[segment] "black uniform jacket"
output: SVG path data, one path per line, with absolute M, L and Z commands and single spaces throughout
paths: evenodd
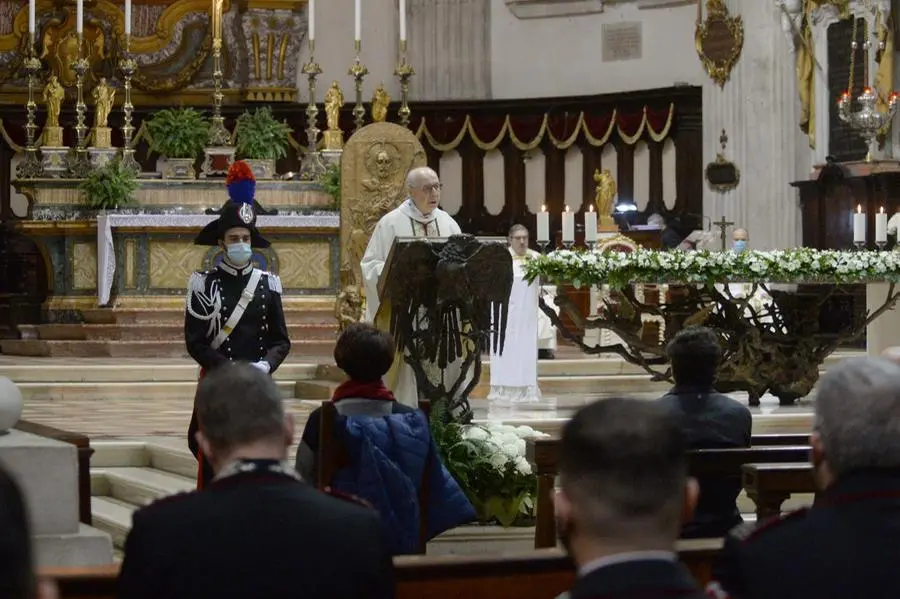
M 687 437 L 690 450 L 749 447 L 751 441 L 752 416 L 748 408 L 736 400 L 717 392 L 712 388 L 700 388 L 677 384 L 659 400 L 678 418 Z M 693 520 L 685 525 L 682 531 L 682 538 L 722 537 L 735 526 L 743 522 L 736 504 L 736 499 L 742 488 L 739 472 L 733 478 L 699 478 L 700 496 Z
M 870 470 L 844 475 L 817 498 L 813 507 L 797 511 L 755 526 L 748 523 L 736 529 L 728 536 L 713 573 L 719 595 L 742 599 L 797 599 L 801 598 L 832 599 L 864 598 L 874 599 L 898 596 L 897 579 L 900 562 L 900 470 Z
M 135 512 L 120 574 L 118 595 L 121 599 L 276 598 L 309 597 L 319 599 L 382 599 L 394 597 L 393 565 L 380 518 L 377 511 L 329 496 L 289 475 L 260 470 L 215 480 L 204 491 L 181 494 L 159 501 Z M 272 464 L 277 462 L 255 461 L 247 463 Z
M 224 263 L 220 263 L 215 269 L 193 274 L 189 283 L 185 321 L 185 339 L 188 352 L 201 367 L 208 371 L 230 360 L 253 362 L 263 360 L 269 363 L 273 373 L 288 355 L 290 344 L 281 298 L 282 289 L 280 279 L 272 273 L 263 273 L 255 288 L 253 297 L 235 328 L 218 349 L 213 349 L 211 345 L 219 330 L 225 326 L 239 301 L 254 269 L 252 264 L 239 271 Z
M 687 569 L 677 561 L 655 560 L 636 560 L 623 562 L 601 567 L 578 578 L 569 594 L 570 599 L 671 599 L 675 598 L 696 599 L 704 599 L 705 595 Z

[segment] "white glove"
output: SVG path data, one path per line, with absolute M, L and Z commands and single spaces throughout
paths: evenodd
M 265 361 L 259 361 L 250 365 L 258 369 L 267 374 L 269 374 L 271 370 L 271 367 L 269 363 Z

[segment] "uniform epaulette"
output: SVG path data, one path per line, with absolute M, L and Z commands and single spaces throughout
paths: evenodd
M 266 272 L 269 287 L 270 291 L 280 294 L 283 294 L 282 284 L 279 276 L 270 272 Z
M 747 542 L 757 537 L 763 533 L 777 528 L 782 524 L 793 521 L 798 517 L 806 515 L 809 508 L 804 507 L 773 518 L 768 519 L 761 522 L 754 522 L 742 524 L 737 526 L 728 533 L 728 536 L 740 542 Z
M 209 271 L 197 271 L 192 273 L 189 280 L 188 289 L 189 292 L 198 293 L 204 293 L 206 290 L 206 279 Z

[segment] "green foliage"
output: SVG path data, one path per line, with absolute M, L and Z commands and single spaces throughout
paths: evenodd
M 474 506 L 480 522 L 487 524 L 496 523 L 506 527 L 533 520 L 537 487 L 537 480 L 524 458 L 524 435 L 537 436 L 541 434 L 527 427 L 515 427 L 499 425 L 484 427 L 450 422 L 439 404 L 432 409 L 431 429 L 442 461 Z
M 120 158 L 116 158 L 102 167 L 92 170 L 85 180 L 80 183 L 78 188 L 84 195 L 87 206 L 92 209 L 101 210 L 115 209 L 132 203 L 134 199 L 134 194 L 139 187 L 135 172 L 131 169 L 123 166 Z
M 236 151 L 239 158 L 256 159 L 279 159 L 286 156 L 291 130 L 287 123 L 278 121 L 274 117 L 269 106 L 259 107 L 253 112 L 244 112 L 237 120 L 235 129 Z
M 339 164 L 333 163 L 327 166 L 325 171 L 318 177 L 317 182 L 321 186 L 323 191 L 328 194 L 333 198 L 333 208 L 339 210 L 341 205 L 341 170 Z
M 195 158 L 203 152 L 209 140 L 210 122 L 204 114 L 192 108 L 162 109 L 155 112 L 146 124 L 150 137 L 152 150 L 168 158 Z

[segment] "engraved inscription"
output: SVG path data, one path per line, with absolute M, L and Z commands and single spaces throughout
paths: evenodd
M 608 62 L 641 59 L 642 55 L 642 23 L 638 21 L 606 24 L 602 25 L 602 62 Z

